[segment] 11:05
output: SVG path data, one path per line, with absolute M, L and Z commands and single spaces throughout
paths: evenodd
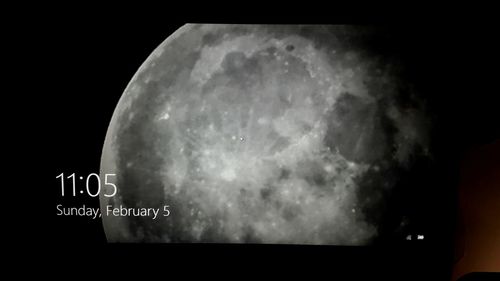
M 81 189 L 79 192 L 82 194 L 85 193 L 91 197 L 95 197 L 99 195 L 101 191 L 101 179 L 99 175 L 95 173 L 90 173 L 85 179 L 85 190 Z M 110 177 L 116 176 L 116 174 L 104 174 L 104 186 L 106 191 L 111 190 L 110 194 L 102 194 L 106 197 L 113 197 L 117 192 L 117 188 L 115 184 L 110 181 Z M 72 190 L 72 195 L 76 196 L 77 193 L 77 177 L 75 172 L 65 178 L 71 180 Z M 61 194 L 64 198 L 65 194 L 65 180 L 64 173 L 62 173 L 56 177 L 56 179 L 60 178 L 61 186 Z M 91 185 L 92 177 L 96 179 L 93 181 L 97 181 L 97 191 L 93 193 L 91 190 Z M 78 179 L 83 181 L 84 177 L 81 176 Z

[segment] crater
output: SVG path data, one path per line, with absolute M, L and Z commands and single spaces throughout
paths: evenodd
M 285 180 L 290 178 L 291 171 L 289 169 L 283 168 L 280 171 L 279 178 L 277 179 L 281 180 Z
M 300 215 L 301 211 L 300 207 L 296 206 L 288 205 L 284 207 L 282 213 L 282 217 L 287 221 L 291 221 L 298 217 Z

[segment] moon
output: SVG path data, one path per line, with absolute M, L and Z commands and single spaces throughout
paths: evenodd
M 425 102 L 404 74 L 404 65 L 398 57 L 390 52 L 391 37 L 382 29 L 371 27 L 315 25 L 227 25 L 187 24 L 179 29 L 156 48 L 139 69 L 126 88 L 115 110 L 107 132 L 101 159 L 101 176 L 116 174 L 117 195 L 110 197 L 100 195 L 103 224 L 108 242 L 317 244 L 322 245 L 368 245 L 382 235 L 383 210 L 389 193 L 400 187 L 399 182 L 418 159 L 429 159 L 429 123 Z M 108 206 L 115 208 L 152 208 L 162 210 L 168 205 L 170 216 L 118 216 L 104 213 Z M 402 214 L 398 219 L 403 226 L 406 220 Z

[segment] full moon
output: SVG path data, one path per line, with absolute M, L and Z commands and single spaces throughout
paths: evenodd
M 393 38 L 381 28 L 353 26 L 301 25 L 224 25 L 188 24 L 179 29 L 156 48 L 139 69 L 126 88 L 115 110 L 106 135 L 101 162 L 101 176 L 116 174 L 117 194 L 112 197 L 100 196 L 101 209 L 116 208 L 143 209 L 145 215 L 130 216 L 103 215 L 103 223 L 108 242 L 227 243 L 367 245 L 379 237 L 388 195 L 397 188 L 406 171 L 420 159 L 431 159 L 428 143 L 429 129 L 425 102 L 404 74 L 405 65 L 389 48 Z M 398 219 L 402 227 L 406 224 L 405 218 L 403 214 Z M 148 215 L 156 209 L 161 213 L 157 216 Z M 168 216 L 161 215 L 166 207 L 170 211 Z

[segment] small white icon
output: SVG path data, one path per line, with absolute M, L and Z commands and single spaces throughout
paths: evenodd
M 417 238 L 417 240 L 424 240 L 424 235 L 418 235 Z
M 411 240 L 412 238 L 411 234 L 410 236 L 409 234 L 406 238 L 406 240 Z

